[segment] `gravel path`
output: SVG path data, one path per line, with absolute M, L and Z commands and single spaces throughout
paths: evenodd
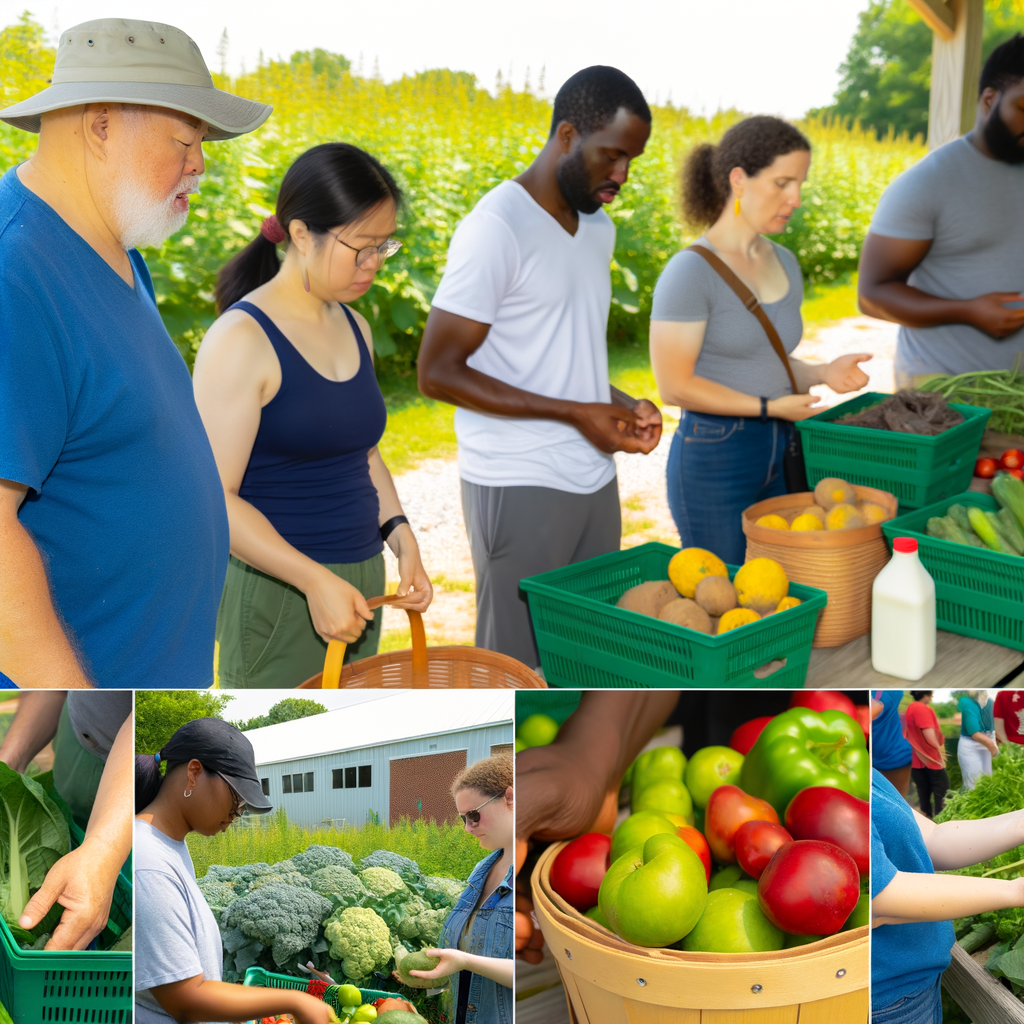
M 475 623 L 474 576 L 462 512 L 458 469 L 455 459 L 430 459 L 395 480 L 405 511 L 417 534 L 424 562 L 435 588 L 435 599 L 424 620 L 429 643 L 473 643 Z M 623 547 L 630 547 L 653 540 L 678 544 L 678 538 L 666 501 L 665 474 L 669 443 L 677 422 L 673 410 L 665 410 L 666 429 L 658 448 L 647 456 L 617 454 L 616 459 L 623 516 Z M 897 326 L 866 317 L 852 317 L 823 328 L 804 339 L 794 355 L 809 362 L 825 362 L 843 353 L 863 351 L 875 353 L 872 361 L 863 366 L 871 379 L 867 390 L 893 392 L 893 362 Z M 384 648 L 408 646 L 408 626 L 403 611 L 384 609 Z M 828 406 L 851 396 L 838 396 L 823 385 L 814 389 Z M 397 564 L 389 549 L 385 548 L 389 582 L 398 580 Z

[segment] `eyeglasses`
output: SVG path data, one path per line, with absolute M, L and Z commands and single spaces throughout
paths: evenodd
M 469 824 L 474 827 L 480 823 L 480 809 L 484 807 L 491 802 L 499 798 L 502 794 L 498 794 L 483 803 L 476 808 L 469 810 L 464 814 L 460 813 L 459 816 L 462 820 L 464 824 Z
M 359 269 L 365 268 L 375 257 L 377 261 L 377 269 L 381 267 L 386 259 L 398 252 L 402 245 L 402 241 L 391 238 L 385 241 L 382 245 L 359 248 L 350 245 L 336 234 L 332 236 L 344 246 L 356 252 L 355 263 Z
M 228 782 L 225 780 L 233 798 L 233 805 L 228 817 L 232 822 L 241 817 L 245 812 L 247 808 L 247 804 Z

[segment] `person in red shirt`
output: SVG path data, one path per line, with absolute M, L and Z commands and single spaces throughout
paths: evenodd
M 904 734 L 913 749 L 911 774 L 917 790 L 922 813 L 930 819 L 942 810 L 946 793 L 949 787 L 949 781 L 945 766 L 945 742 L 934 711 L 930 706 L 933 696 L 932 691 L 911 691 L 913 701 L 906 710 L 904 720 Z
M 1024 745 L 1024 690 L 1016 689 L 1003 689 L 996 694 L 994 705 L 994 725 L 997 739 L 1001 742 L 1006 742 Z

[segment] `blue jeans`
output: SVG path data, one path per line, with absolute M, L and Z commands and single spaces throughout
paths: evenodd
M 786 493 L 783 471 L 783 459 L 792 426 L 782 421 L 720 416 L 686 411 L 672 441 L 667 464 L 668 503 L 680 537 L 682 547 L 699 547 L 712 551 L 727 563 L 738 565 L 744 563 L 746 543 L 741 524 L 742 511 L 756 502 Z
M 942 1024 L 941 976 L 928 988 L 914 995 L 902 998 L 890 1006 L 883 1008 L 872 1008 L 871 1024 Z

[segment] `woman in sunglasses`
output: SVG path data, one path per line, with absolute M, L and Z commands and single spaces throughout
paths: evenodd
M 455 908 L 448 917 L 442 931 L 441 948 L 426 951 L 442 961 L 432 972 L 410 971 L 411 975 L 439 981 L 451 975 L 452 1024 L 511 1024 L 513 1017 L 513 913 L 514 859 L 513 828 L 514 816 L 513 761 L 510 755 L 497 755 L 474 763 L 459 773 L 450 788 L 466 831 L 477 838 L 484 850 L 494 851 L 477 864 Z
M 304 992 L 229 984 L 222 981 L 223 949 L 218 923 L 198 887 L 186 839 L 191 832 L 210 837 L 224 831 L 245 811 L 261 814 L 273 810 L 262 791 L 250 741 L 233 725 L 216 718 L 200 718 L 184 724 L 156 755 L 136 756 L 134 853 L 135 939 L 135 1024 L 169 1024 L 173 1021 L 234 1021 L 258 1019 L 275 1014 L 291 1013 L 298 1024 L 328 1024 L 330 1013 L 326 1003 Z
M 219 677 L 222 688 L 293 687 L 322 668 L 328 640 L 345 641 L 347 661 L 376 653 L 381 628 L 365 599 L 385 593 L 384 541 L 398 558 L 402 606 L 424 612 L 433 596 L 416 541 L 378 447 L 386 425 L 386 409 L 373 369 L 371 332 L 365 318 L 347 306 L 367 293 L 379 268 L 401 245 L 393 237 L 401 194 L 390 173 L 372 156 L 349 144 L 328 143 L 301 154 L 283 177 L 275 215 L 264 221 L 259 235 L 221 270 L 217 284 L 218 319 L 207 332 L 197 355 L 193 378 L 197 404 L 211 442 L 225 492 L 231 539 L 231 556 L 218 619 Z

